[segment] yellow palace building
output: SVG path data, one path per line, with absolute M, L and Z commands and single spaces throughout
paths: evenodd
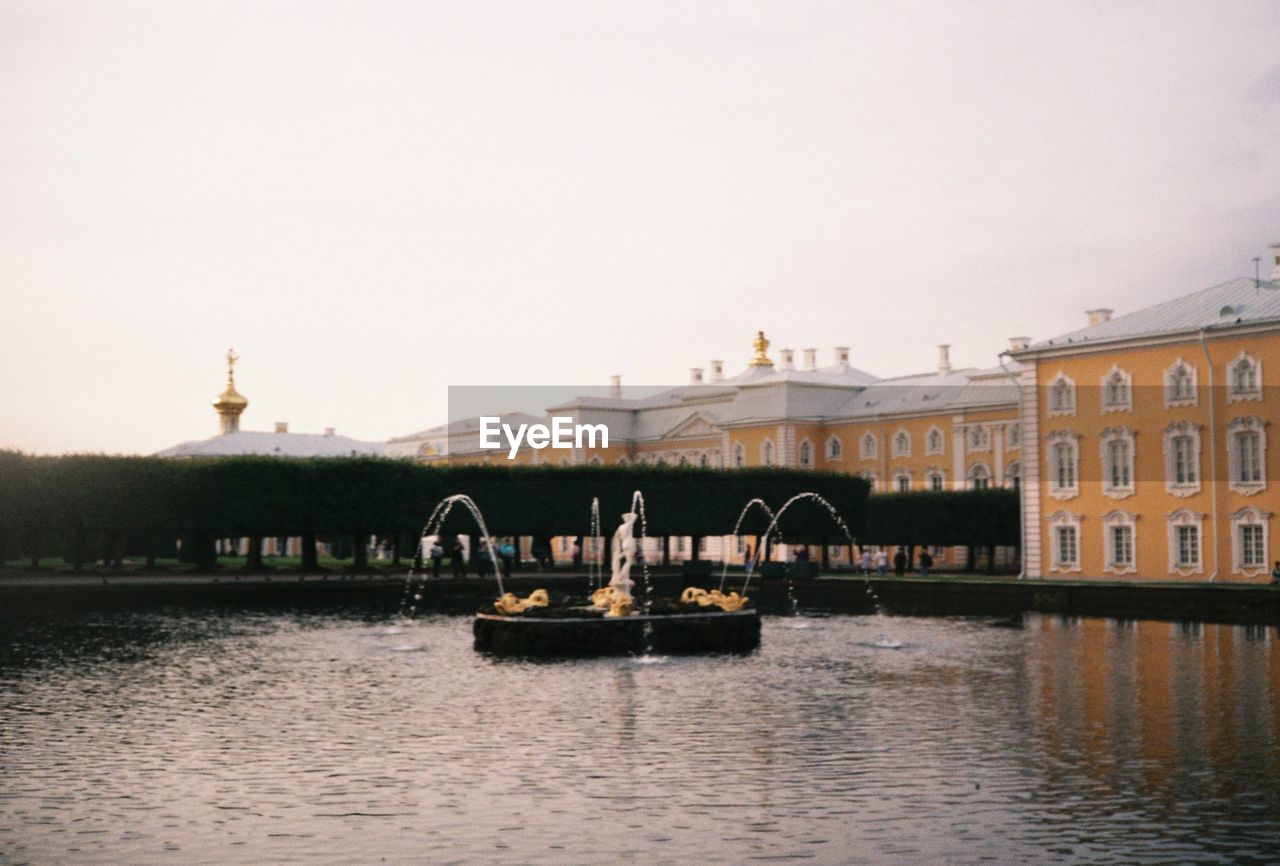
M 935 370 L 911 376 L 881 378 L 852 366 L 848 348 L 837 347 L 829 365 L 819 366 L 816 350 L 781 350 L 775 362 L 764 334 L 757 334 L 746 369 L 727 377 L 721 360 L 691 371 L 689 384 L 634 399 L 624 397 L 617 376 L 608 397 L 582 397 L 547 409 L 547 415 L 568 418 L 576 425 L 608 425 L 610 445 L 557 450 L 520 448 L 516 462 L 573 465 L 642 463 L 715 467 L 778 466 L 854 473 L 869 479 L 877 492 L 1011 487 L 1023 490 L 1023 571 L 1029 577 L 1167 580 L 1269 581 L 1270 527 L 1280 506 L 1280 491 L 1274 483 L 1280 459 L 1267 445 L 1270 422 L 1280 404 L 1266 376 L 1280 376 L 1280 244 L 1271 247 L 1276 266 L 1269 280 L 1237 279 L 1122 316 L 1105 309 L 1087 311 L 1087 326 L 1042 342 L 1016 337 L 990 368 L 952 368 L 947 345 L 941 346 Z M 507 462 L 507 451 L 479 448 L 479 419 L 468 419 L 388 441 L 385 453 L 430 462 Z M 736 558 L 729 539 L 709 539 L 706 556 Z M 956 564 L 961 550 L 934 551 L 942 567 Z M 512 413 L 506 423 L 546 423 L 548 419 Z

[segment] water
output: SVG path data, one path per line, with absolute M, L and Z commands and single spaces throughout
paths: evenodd
M 839 617 L 766 618 L 762 649 L 750 656 L 532 662 L 496 661 L 472 652 L 469 619 L 433 615 L 407 620 L 392 615 L 395 598 L 363 611 L 336 602 L 312 607 L 176 607 L 51 616 L 0 625 L 0 857 L 4 864 L 445 863 L 757 862 L 1264 863 L 1280 849 L 1280 632 L 1274 629 L 1029 616 L 1021 629 L 978 619 Z

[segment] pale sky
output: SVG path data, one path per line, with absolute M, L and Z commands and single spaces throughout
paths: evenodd
M 1280 2 L 696 2 L 507 2 L 0 0 L 0 449 L 145 453 L 214 434 L 227 347 L 242 355 L 236 383 L 250 402 L 242 428 L 268 430 L 274 421 L 379 441 L 444 421 L 448 385 L 605 384 L 613 372 L 632 384 L 685 383 L 689 368 L 723 357 L 730 375 L 743 367 L 761 327 L 779 350 L 851 345 L 854 365 L 883 376 L 930 370 L 944 341 L 956 366 L 990 365 L 1014 334 L 1043 338 L 1082 326 L 1085 308 L 1133 309 L 1253 272 L 1252 258 L 1280 239 Z

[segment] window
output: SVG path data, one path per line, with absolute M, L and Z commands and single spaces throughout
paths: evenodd
M 737 468 L 741 468 L 745 467 L 745 449 L 742 443 L 737 443 L 734 447 L 734 466 Z
M 1048 415 L 1074 415 L 1076 406 L 1075 393 L 1075 381 L 1060 372 L 1050 383 L 1048 387 Z
M 1136 572 L 1135 546 L 1136 542 L 1136 516 L 1128 511 L 1116 510 L 1103 517 L 1104 549 L 1105 555 L 1104 572 L 1119 574 Z
M 1021 445 L 1021 426 L 1018 422 L 1008 426 L 1007 442 L 1007 446 L 1010 450 L 1017 448 Z
M 860 439 L 860 455 L 862 459 L 874 459 L 877 455 L 877 440 L 873 433 L 868 432 Z
M 704 453 L 699 456 L 699 466 L 704 469 L 709 467 L 709 459 L 707 454 Z
M 936 426 L 929 430 L 926 436 L 926 453 L 930 455 L 938 455 L 943 453 L 944 449 L 944 437 L 942 431 Z
M 1204 515 L 1186 508 L 1169 515 L 1169 572 L 1185 575 L 1202 572 L 1201 541 Z
M 932 467 L 926 470 L 925 479 L 925 484 L 927 489 L 935 491 L 940 491 L 945 489 L 945 472 L 941 469 L 936 467 Z
M 765 439 L 761 447 L 761 465 L 766 466 L 774 466 L 774 445 L 770 439 Z
M 1132 410 L 1132 398 L 1131 375 L 1118 367 L 1113 365 L 1112 369 L 1102 377 L 1102 412 L 1123 411 Z
M 1228 401 L 1249 400 L 1261 400 L 1261 362 L 1243 351 L 1228 367 Z
M 1079 545 L 1081 516 L 1065 512 L 1058 512 L 1049 519 L 1051 570 L 1062 572 L 1080 571 L 1080 550 Z
M 1271 514 L 1252 507 L 1247 507 L 1230 514 L 1233 540 L 1233 571 L 1238 574 L 1252 576 L 1268 573 L 1268 525 Z
M 900 430 L 895 433 L 893 440 L 893 456 L 900 457 L 910 456 L 911 451 L 910 436 L 908 432 L 904 430 Z
M 977 463 L 970 467 L 968 474 L 969 486 L 971 489 L 980 490 L 989 489 L 991 481 L 991 475 L 990 471 L 986 465 L 982 463 Z
M 812 468 L 814 463 L 813 458 L 813 445 L 808 439 L 800 443 L 799 452 L 799 465 L 803 468 Z
M 1005 486 L 1010 489 L 1019 490 L 1021 486 L 1022 474 L 1020 462 L 1015 461 L 1009 464 L 1005 471 Z
M 838 437 L 833 435 L 827 440 L 826 449 L 826 455 L 828 460 L 838 460 L 842 459 L 842 440 Z
M 911 488 L 911 476 L 909 472 L 905 470 L 898 470 L 894 476 L 894 488 L 899 492 L 908 492 Z
M 971 450 L 978 451 L 985 451 L 990 449 L 990 432 L 987 427 L 979 425 L 975 425 L 969 428 L 968 435 L 968 445 Z
M 1068 431 L 1059 431 L 1050 435 L 1047 440 L 1050 496 L 1059 499 L 1067 499 L 1079 494 L 1078 475 L 1078 456 L 1077 437 Z
M 1186 406 L 1195 406 L 1197 401 L 1196 390 L 1196 370 L 1180 358 L 1164 373 L 1165 389 L 1165 407 Z
M 1266 488 L 1265 463 L 1265 435 L 1264 422 L 1255 417 L 1240 417 L 1232 420 L 1228 425 L 1229 486 L 1230 490 L 1250 495 Z
M 1199 468 L 1200 454 L 1200 431 L 1197 425 L 1188 421 L 1181 421 L 1169 425 L 1165 430 L 1166 477 L 1165 482 L 1166 490 L 1175 496 L 1184 497 L 1197 493 L 1201 489 Z
M 1134 451 L 1132 431 L 1126 428 L 1109 428 L 1102 433 L 1102 463 L 1103 493 L 1114 498 L 1123 498 L 1135 493 L 1134 476 Z

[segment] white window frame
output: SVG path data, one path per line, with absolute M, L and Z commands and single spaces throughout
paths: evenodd
M 925 438 L 925 454 L 929 456 L 942 455 L 945 451 L 945 444 L 946 438 L 942 430 L 936 424 L 927 431 Z
M 814 446 L 811 440 L 806 437 L 800 443 L 797 449 L 797 454 L 798 466 L 801 468 L 814 468 L 816 464 Z M 808 455 L 806 459 L 805 452 L 806 447 L 808 450 Z
M 842 439 L 837 435 L 831 434 L 826 441 L 825 449 L 826 459 L 829 461 L 839 461 L 843 459 L 843 444 Z
M 1104 516 L 1102 521 L 1103 527 L 1104 573 L 1121 575 L 1137 573 L 1137 525 L 1138 515 L 1123 509 L 1117 509 Z M 1116 561 L 1113 531 L 1116 527 L 1129 529 L 1130 563 L 1120 563 Z
M 1233 419 L 1227 426 L 1227 439 L 1229 474 L 1229 490 L 1249 496 L 1254 495 L 1266 489 L 1267 485 L 1266 456 L 1267 445 L 1266 438 L 1266 422 L 1253 416 L 1244 416 Z M 1240 481 L 1241 469 L 1240 453 L 1236 440 L 1243 434 L 1256 434 L 1258 439 L 1258 459 L 1259 479 L 1255 481 Z
M 892 488 L 894 492 L 909 492 L 912 488 L 912 474 L 909 469 L 899 468 L 893 473 L 893 486 Z M 904 480 L 906 483 L 905 489 L 901 486 Z
M 1102 472 L 1102 488 L 1104 495 L 1116 499 L 1123 499 L 1136 494 L 1135 466 L 1136 458 L 1134 432 L 1126 427 L 1108 427 L 1101 435 L 1100 451 Z M 1125 464 L 1122 469 L 1128 481 L 1118 484 L 1113 483 L 1113 469 L 1111 456 L 1112 445 L 1117 443 L 1125 446 L 1126 451 Z
M 900 428 L 893 433 L 892 442 L 892 456 L 897 457 L 911 457 L 911 437 L 909 432 L 904 428 Z
M 966 485 L 967 489 L 992 489 L 994 482 L 994 478 L 990 468 L 985 462 L 975 462 L 969 466 L 966 472 Z M 976 483 L 979 477 L 979 472 L 986 483 L 985 487 L 979 488 Z
M 1170 573 L 1185 576 L 1203 573 L 1205 556 L 1203 524 L 1205 515 L 1188 508 L 1184 508 L 1167 515 L 1168 568 Z M 1196 531 L 1198 561 L 1194 563 L 1180 564 L 1180 550 L 1178 529 L 1183 527 L 1193 527 Z
M 1061 573 L 1078 573 L 1082 571 L 1082 535 L 1081 530 L 1082 516 L 1072 512 L 1058 511 L 1048 519 L 1050 562 L 1050 571 Z M 1063 558 L 1060 543 L 1060 532 L 1064 529 L 1074 530 L 1075 550 L 1075 561 L 1069 561 Z
M 1262 401 L 1263 395 L 1262 362 L 1245 351 L 1244 350 L 1228 363 L 1226 368 L 1227 402 L 1256 401 Z M 1253 386 L 1249 388 L 1236 389 L 1235 377 L 1236 368 L 1243 363 L 1252 369 Z
M 946 490 L 946 472 L 942 467 L 934 466 L 930 466 L 925 470 L 924 479 L 924 490 Z M 935 487 L 934 482 L 935 478 L 939 479 L 939 486 Z
M 1171 423 L 1164 429 L 1165 477 L 1165 487 L 1167 492 L 1176 497 L 1186 497 L 1199 493 L 1202 488 L 1201 445 L 1200 426 L 1190 421 L 1184 420 Z M 1180 483 L 1177 478 L 1174 442 L 1182 436 L 1191 440 L 1192 464 L 1194 471 L 1194 480 Z
M 1017 450 L 1021 445 L 1021 426 L 1020 422 L 1015 422 L 1007 425 L 1005 438 L 1006 446 L 1006 450 Z
M 1101 378 L 1101 409 L 1103 414 L 1111 412 L 1132 411 L 1133 403 L 1132 374 L 1114 364 Z M 1117 384 L 1122 388 L 1122 399 L 1112 401 L 1111 388 Z
M 1272 515 L 1254 506 L 1247 506 L 1229 514 L 1232 542 L 1232 569 L 1234 574 L 1251 577 L 1269 573 L 1270 554 L 1269 545 L 1269 521 Z M 1244 560 L 1244 549 L 1241 529 L 1246 526 L 1260 528 L 1262 536 L 1262 561 L 1255 565 L 1245 565 Z
M 876 459 L 878 455 L 878 439 L 873 432 L 868 431 L 859 438 L 859 450 L 860 458 L 864 460 Z
M 1008 489 L 1019 489 L 1022 483 L 1022 471 L 1021 462 L 1014 460 L 1005 467 L 1005 473 L 1003 481 L 1003 486 Z
M 1049 383 L 1046 390 L 1046 398 L 1047 416 L 1052 417 L 1059 417 L 1072 416 L 1076 414 L 1077 401 L 1076 382 L 1064 372 L 1060 371 Z M 1058 399 L 1058 394 L 1067 394 L 1069 405 L 1061 405 Z
M 771 437 L 765 437 L 761 443 L 760 448 L 760 466 L 770 467 L 776 465 L 776 447 Z
M 1196 367 L 1179 357 L 1171 366 L 1164 371 L 1163 379 L 1164 385 L 1164 404 L 1166 408 L 1187 407 L 1195 407 L 1198 403 L 1198 376 Z M 1189 383 L 1189 395 L 1184 397 L 1175 396 L 1173 388 L 1173 382 L 1175 375 L 1180 371 L 1186 372 Z
M 733 452 L 734 468 L 746 468 L 746 449 L 743 443 L 739 442 L 734 445 Z
M 991 450 L 991 432 L 988 426 L 980 424 L 972 424 L 966 431 L 966 448 L 972 452 L 987 452 Z
M 1080 494 L 1079 437 L 1074 432 L 1061 430 L 1052 432 L 1045 440 L 1045 465 L 1048 470 L 1048 482 L 1049 496 L 1060 501 L 1075 498 Z M 1057 469 L 1056 451 L 1060 445 L 1070 448 L 1072 483 L 1068 485 L 1060 485 Z

